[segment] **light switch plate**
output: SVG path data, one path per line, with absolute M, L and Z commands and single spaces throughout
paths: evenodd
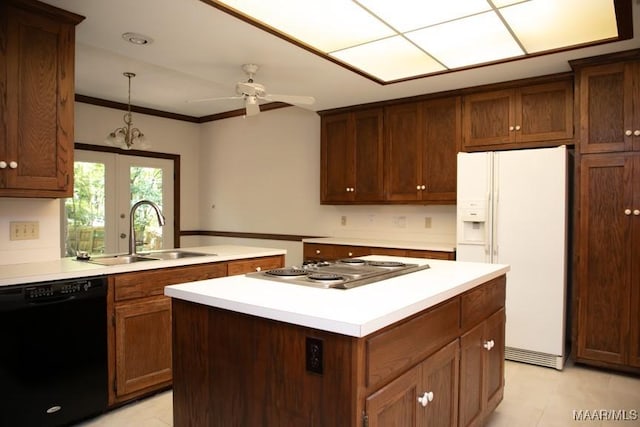
M 39 222 L 35 221 L 30 221 L 28 222 L 10 222 L 10 240 L 33 240 L 39 238 Z

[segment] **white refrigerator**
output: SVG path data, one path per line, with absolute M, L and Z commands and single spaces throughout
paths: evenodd
M 512 267 L 507 274 L 506 297 L 506 359 L 562 369 L 565 361 L 565 338 L 567 283 L 567 236 L 568 162 L 566 146 L 551 148 L 458 154 L 457 173 L 457 260 L 464 261 L 508 264 Z

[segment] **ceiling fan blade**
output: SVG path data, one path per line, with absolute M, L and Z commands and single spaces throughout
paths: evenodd
M 256 115 L 260 113 L 260 109 L 256 97 L 255 97 L 250 96 L 245 99 L 245 114 L 247 117 Z
M 242 96 L 230 96 L 226 97 L 214 97 L 210 98 L 192 99 L 186 101 L 186 103 L 193 103 L 206 102 L 222 100 L 241 99 L 244 97 Z
M 300 96 L 290 95 L 272 94 L 268 94 L 263 97 L 263 99 L 270 101 L 282 102 L 295 105 L 311 105 L 315 103 L 315 98 L 311 96 Z

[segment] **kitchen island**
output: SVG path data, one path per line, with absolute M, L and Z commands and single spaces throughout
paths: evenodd
M 482 425 L 502 398 L 504 370 L 504 307 L 507 266 L 411 258 L 369 256 L 364 259 L 430 264 L 429 269 L 347 290 L 315 288 L 240 276 L 208 280 L 165 287 L 165 295 L 172 297 L 173 328 L 174 426 L 245 425 L 294 426 L 348 426 L 421 425 L 431 419 L 442 425 Z

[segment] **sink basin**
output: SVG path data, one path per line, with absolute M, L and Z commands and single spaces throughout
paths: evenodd
M 118 265 L 129 264 L 142 261 L 149 261 L 158 260 L 159 258 L 149 256 L 133 255 L 113 255 L 115 256 L 110 256 L 91 258 L 88 262 L 96 264 L 105 265 Z
M 158 259 L 167 260 L 179 259 L 186 258 L 194 257 L 212 255 L 216 254 L 210 254 L 194 252 L 179 250 L 168 250 L 166 251 L 153 252 L 144 255 L 146 256 Z

